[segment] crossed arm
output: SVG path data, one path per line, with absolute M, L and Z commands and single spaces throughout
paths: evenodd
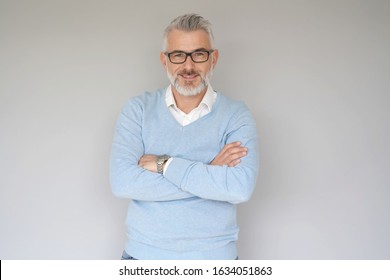
M 230 143 L 224 146 L 224 147 L 213 160 L 209 165 L 221 166 L 225 165 L 229 167 L 234 167 L 240 163 L 242 157 L 246 156 L 248 149 L 245 147 L 241 146 L 241 143 L 237 141 L 237 142 Z M 138 165 L 143 168 L 152 172 L 157 172 L 157 167 L 156 163 L 157 155 L 145 155 L 140 158 Z
M 134 106 L 139 106 L 134 103 L 130 103 L 124 109 L 118 119 L 112 148 L 110 164 L 110 181 L 113 193 L 117 196 L 136 200 L 151 201 L 164 201 L 185 199 L 193 197 L 237 203 L 248 200 L 254 188 L 258 169 L 257 135 L 254 122 L 249 113 L 244 111 L 236 124 L 229 128 L 226 144 L 210 163 L 197 162 L 187 159 L 174 157 L 163 176 L 157 172 L 156 155 L 145 155 L 142 136 L 142 130 L 139 112 Z

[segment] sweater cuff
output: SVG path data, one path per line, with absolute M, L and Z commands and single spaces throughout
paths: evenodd
M 191 166 L 192 166 L 197 163 L 185 159 L 177 158 L 170 158 L 172 159 L 170 163 L 169 164 L 169 168 L 166 169 L 164 173 L 164 177 L 172 183 L 181 189 L 184 190 L 186 181 L 185 178 Z

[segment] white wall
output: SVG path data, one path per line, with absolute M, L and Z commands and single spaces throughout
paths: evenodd
M 145 91 L 167 86 L 167 80 L 158 59 L 163 28 L 175 17 L 185 12 L 198 12 L 212 21 L 220 56 L 213 80 L 213 87 L 229 96 L 243 100 L 249 105 L 257 119 L 261 144 L 261 173 L 255 193 L 250 202 L 239 206 L 240 240 L 240 259 L 390 259 L 390 109 L 390 1 L 318 1 L 281 1 L 98 1 L 0 0 L 0 259 L 118 259 L 123 248 L 125 228 L 124 223 L 127 201 L 112 197 L 108 180 L 108 160 L 115 119 L 126 99 Z

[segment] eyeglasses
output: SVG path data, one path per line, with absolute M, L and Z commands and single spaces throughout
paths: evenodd
M 202 63 L 208 61 L 210 54 L 215 50 L 208 50 L 210 51 L 204 50 L 196 50 L 194 51 L 189 53 L 181 51 L 175 51 L 168 53 L 163 53 L 168 57 L 170 62 L 174 64 L 180 64 L 184 63 L 187 59 L 188 56 L 190 56 L 193 62 L 198 63 Z

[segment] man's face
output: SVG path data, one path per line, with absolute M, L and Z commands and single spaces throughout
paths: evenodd
M 160 54 L 160 59 L 166 70 L 174 91 L 176 90 L 180 95 L 191 96 L 203 93 L 207 90 L 207 88 L 212 70 L 218 59 L 218 51 L 216 50 L 210 54 L 210 58 L 205 62 L 195 63 L 189 56 L 183 64 L 175 64 L 170 62 L 167 56 L 163 53 Z M 207 33 L 203 30 L 188 32 L 175 29 L 169 33 L 167 43 L 167 48 L 166 52 L 169 53 L 179 51 L 190 53 L 196 50 L 205 50 L 209 51 L 212 48 Z

